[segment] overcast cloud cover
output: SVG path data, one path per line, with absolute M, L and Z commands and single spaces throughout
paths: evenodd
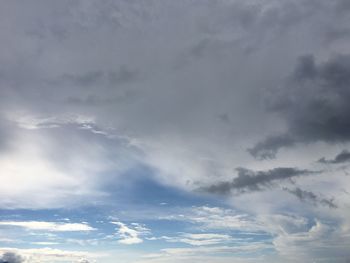
M 103 0 L 44 0 L 5 0 L 0 3 L 0 263 L 73 262 L 119 262 L 123 263 L 198 262 L 222 263 L 235 262 L 325 262 L 346 263 L 350 262 L 350 36 L 350 0 Z

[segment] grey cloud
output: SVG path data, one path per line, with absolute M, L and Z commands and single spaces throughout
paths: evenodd
M 84 87 L 89 86 L 100 84 L 111 85 L 121 84 L 129 82 L 135 80 L 138 75 L 136 71 L 130 69 L 125 65 L 121 65 L 118 70 L 105 72 L 101 71 L 92 71 L 81 74 L 75 74 L 67 73 L 63 75 L 57 80 L 53 82 L 58 85 L 67 84 L 75 85 Z
M 317 64 L 313 56 L 309 55 L 300 58 L 296 67 L 292 75 L 290 76 L 286 85 L 283 89 L 276 92 L 268 101 L 267 105 L 270 111 L 278 113 L 287 123 L 288 132 L 281 135 L 270 137 L 255 145 L 250 151 L 254 156 L 267 156 L 272 157 L 281 147 L 288 147 L 298 142 L 305 143 L 320 141 L 332 143 L 337 142 L 345 142 L 350 140 L 350 96 L 350 55 L 338 55 L 331 58 L 328 61 Z
M 134 70 L 129 69 L 126 65 L 121 65 L 118 71 L 112 71 L 108 73 L 108 78 L 111 84 L 116 84 L 129 82 L 135 80 L 138 76 L 138 72 Z
M 337 10 L 339 14 L 343 14 L 349 11 L 350 9 L 350 5 L 349 1 L 345 0 L 339 0 L 337 1 L 336 2 L 336 10 Z
M 343 151 L 337 155 L 336 155 L 334 159 L 332 159 L 328 160 L 323 157 L 317 162 L 328 164 L 336 164 L 348 162 L 350 161 L 350 152 L 346 150 Z
M 69 83 L 74 85 L 83 86 L 93 85 L 97 83 L 101 80 L 103 76 L 103 72 L 99 71 L 96 71 L 92 72 L 88 72 L 84 74 L 79 75 L 69 74 L 64 74 L 60 79 L 59 84 L 65 83 Z
M 264 190 L 304 178 L 314 172 L 292 168 L 280 168 L 264 171 L 256 171 L 240 168 L 235 175 L 230 172 L 233 167 L 259 166 L 244 150 L 266 134 L 267 138 L 248 150 L 258 158 L 273 158 L 279 148 L 317 141 L 340 142 L 348 140 L 346 125 L 350 119 L 346 112 L 349 108 L 348 80 L 349 68 L 346 56 L 340 55 L 322 63 L 311 55 L 302 57 L 293 72 L 296 57 L 311 51 L 323 58 L 334 52 L 348 49 L 347 39 L 349 0 L 302 0 L 190 1 L 186 0 L 112 1 L 85 0 L 80 1 L 0 1 L 0 96 L 0 107 L 2 115 L 19 119 L 24 115 L 50 119 L 58 116 L 75 115 L 88 117 L 93 123 L 44 123 L 33 130 L 23 129 L 16 131 L 0 124 L 0 147 L 11 140 L 16 145 L 15 149 L 2 155 L 5 162 L 9 158 L 21 171 L 14 181 L 11 173 L 1 172 L 3 182 L 14 182 L 9 187 L 2 183 L 0 207 L 23 208 L 49 208 L 91 205 L 106 203 L 115 205 L 118 198 L 117 187 L 137 165 L 149 166 L 161 183 L 184 190 L 193 189 L 191 182 L 201 182 L 204 191 L 223 194 Z M 272 191 L 271 203 L 257 197 L 239 196 L 250 202 L 232 202 L 234 206 L 246 206 L 248 211 L 260 207 L 264 211 L 277 211 L 266 207 L 279 207 L 279 191 Z M 267 88 L 283 86 L 268 99 L 269 111 L 261 111 L 259 100 Z M 329 182 L 345 187 L 338 177 L 316 177 L 313 191 Z M 304 151 L 298 148 L 293 158 L 280 161 L 297 167 Z M 304 158 L 314 160 L 327 154 L 318 152 Z M 186 62 L 175 70 L 173 64 L 182 59 Z M 36 171 L 36 167 L 48 167 L 50 171 Z M 264 168 L 278 164 L 264 161 Z M 284 87 L 282 78 L 289 75 Z M 143 173 L 139 176 L 148 176 L 151 172 Z M 334 188 L 327 189 L 332 194 Z
M 11 122 L 0 116 L 0 152 L 6 151 L 7 149 L 11 148 L 11 146 L 14 142 L 14 138 L 16 126 Z
M 101 127 L 112 127 L 119 136 L 131 139 L 144 154 L 144 161 L 158 169 L 170 183 L 182 185 L 188 181 L 207 180 L 212 172 L 207 167 L 210 159 L 216 166 L 217 174 L 225 176 L 231 167 L 244 166 L 251 161 L 242 149 L 252 144 L 252 139 L 275 130 L 274 123 L 265 121 L 273 114 L 262 112 L 258 102 L 262 91 L 279 80 L 287 71 L 297 55 L 324 48 L 322 44 L 315 41 L 323 31 L 318 28 L 326 24 L 338 25 L 334 14 L 325 8 L 329 1 L 243 1 L 201 1 L 197 2 L 181 1 L 152 1 L 145 3 L 138 1 L 79 1 L 75 2 L 55 1 L 38 5 L 28 3 L 24 6 L 15 1 L 1 7 L 0 23 L 6 25 L 1 32 L 1 52 L 0 57 L 1 87 L 0 106 L 4 114 L 15 112 L 46 118 L 68 114 L 89 116 Z M 270 145 L 271 150 L 263 153 L 264 158 L 272 157 L 276 148 L 293 145 L 297 140 L 293 134 L 271 138 L 249 151 L 256 156 Z M 60 143 L 52 143 L 54 148 L 58 147 L 58 154 L 49 153 L 63 166 L 72 159 Z M 307 75 L 317 76 L 317 64 L 309 58 L 311 71 L 301 70 L 305 74 L 295 73 L 300 78 L 316 78 Z M 182 56 L 192 57 L 184 67 L 174 70 L 172 65 Z M 56 131 L 50 130 L 39 133 L 42 142 L 46 139 L 59 141 L 51 136 Z M 106 148 L 106 155 L 116 156 L 117 161 L 128 154 L 115 154 L 116 148 Z M 70 130 L 61 128 L 56 130 L 58 139 L 69 137 Z M 91 145 L 91 138 L 76 135 L 82 145 Z M 180 179 L 176 167 L 186 172 Z M 289 44 L 297 38 L 303 39 L 297 45 Z M 248 54 L 243 50 L 253 48 L 254 52 Z M 231 159 L 233 148 L 236 153 L 231 162 L 225 160 Z M 330 17 L 329 21 L 323 21 L 326 13 Z M 38 32 L 38 36 L 28 34 L 28 32 Z M 79 146 L 74 153 L 80 156 Z M 67 142 L 66 147 L 74 144 Z M 113 88 L 121 84 L 122 88 Z
M 295 143 L 294 139 L 292 138 L 288 135 L 280 135 L 276 136 L 273 136 L 269 137 L 263 141 L 258 143 L 253 147 L 248 149 L 249 153 L 256 158 L 261 159 L 271 159 L 275 157 L 278 149 L 282 147 L 286 147 L 293 146 Z
M 307 175 L 315 172 L 307 170 L 301 170 L 294 168 L 275 168 L 270 170 L 264 171 L 253 171 L 248 169 L 242 168 L 237 168 L 238 176 L 228 183 L 228 181 L 201 188 L 201 190 L 206 192 L 218 194 L 227 194 L 233 191 L 240 193 L 263 190 L 264 188 L 273 186 L 273 183 L 277 181 L 287 180 L 291 180 L 292 178 Z
M 326 206 L 330 208 L 337 208 L 337 205 L 335 204 L 333 199 L 328 199 L 319 197 L 319 196 L 314 193 L 310 191 L 303 190 L 298 187 L 297 187 L 294 189 L 283 188 L 284 190 L 297 197 L 300 201 L 305 202 L 309 202 L 315 205 L 319 205 Z
M 14 252 L 5 252 L 0 258 L 0 263 L 20 263 L 24 262 L 24 258 L 18 254 Z

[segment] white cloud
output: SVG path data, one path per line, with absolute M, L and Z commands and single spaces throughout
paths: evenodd
M 249 262 L 249 257 L 246 256 L 250 253 L 256 253 L 266 249 L 272 249 L 271 244 L 263 243 L 255 242 L 257 243 L 244 244 L 237 246 L 216 246 L 204 247 L 180 248 L 167 248 L 163 249 L 158 253 L 150 254 L 146 254 L 142 257 L 146 260 L 140 260 L 140 262 L 198 262 L 199 258 L 205 262 L 210 262 L 211 258 L 212 262 L 245 262 L 245 261 Z M 225 256 L 229 256 L 230 261 L 225 261 Z M 256 261 L 260 258 L 255 258 Z
M 196 255 L 204 253 L 207 254 L 212 254 L 216 253 L 220 254 L 224 254 L 228 253 L 229 254 L 243 252 L 247 252 L 258 251 L 262 249 L 272 248 L 273 247 L 269 244 L 263 243 L 254 243 L 254 242 L 249 244 L 237 246 L 219 246 L 209 247 L 187 248 L 170 248 L 162 249 L 161 252 L 162 250 L 165 254 L 172 255 Z
M 237 212 L 233 209 L 217 207 L 202 206 L 198 207 L 194 207 L 187 211 L 183 214 L 179 215 L 173 215 L 162 217 L 160 219 L 177 220 L 191 222 L 197 225 L 201 229 L 225 230 L 232 229 L 230 230 L 251 231 L 264 231 L 263 225 L 252 216 L 250 216 L 247 214 Z
M 222 243 L 226 243 L 231 241 L 234 239 L 229 235 L 224 234 L 208 233 L 201 233 L 193 234 L 189 233 L 185 233 L 178 236 L 172 237 L 166 236 L 147 238 L 147 240 L 164 240 L 167 242 L 185 243 L 194 246 L 202 246 L 213 245 Z
M 121 222 L 112 222 L 110 223 L 114 224 L 118 226 L 118 235 L 120 239 L 118 241 L 119 243 L 127 245 L 138 244 L 143 242 L 143 240 L 141 237 L 142 235 L 146 235 L 150 233 L 150 230 L 144 226 L 137 223 L 132 223 L 131 226 L 127 226 L 127 225 Z
M 96 229 L 85 223 L 63 223 L 57 222 L 35 221 L 0 221 L 0 226 L 22 227 L 23 228 L 30 230 L 46 231 L 59 232 L 66 232 L 85 231 L 89 231 L 96 230 Z
M 24 121 L 6 120 L 12 123 L 10 139 L 6 148 L 0 156 L 0 169 L 2 176 L 2 183 L 0 187 L 0 208 L 58 208 L 64 206 L 79 205 L 89 202 L 97 202 L 105 197 L 106 193 L 96 185 L 104 184 L 97 175 L 113 170 L 112 176 L 117 176 L 135 162 L 130 150 L 126 154 L 127 138 L 109 138 L 109 134 L 95 125 L 93 121 L 78 116 L 59 119 L 41 120 L 30 124 L 32 128 L 22 127 Z M 125 160 L 112 160 L 112 152 L 116 153 L 115 149 L 121 152 L 125 151 L 125 154 L 120 154 Z M 52 124 L 56 127 L 45 127 Z
M 49 242 L 43 241 L 41 242 L 31 242 L 31 244 L 44 246 L 57 245 L 61 243 L 56 242 Z
M 179 242 L 181 242 L 196 246 L 211 245 L 228 242 L 229 241 L 233 239 L 228 235 L 222 234 L 184 234 L 182 238 L 179 238 Z

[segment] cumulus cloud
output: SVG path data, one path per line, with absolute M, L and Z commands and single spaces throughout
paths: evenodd
M 253 171 L 248 169 L 242 168 L 237 168 L 238 176 L 229 182 L 223 182 L 206 187 L 201 188 L 201 190 L 211 193 L 222 194 L 227 194 L 233 191 L 240 193 L 255 191 L 260 191 L 267 187 L 271 187 L 275 182 L 286 180 L 290 180 L 293 178 L 307 175 L 315 173 L 314 171 L 305 170 L 301 170 L 294 168 L 275 168 L 271 170 L 263 171 Z

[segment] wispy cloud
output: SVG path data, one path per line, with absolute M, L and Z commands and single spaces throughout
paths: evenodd
M 309 202 L 314 205 L 319 205 L 326 206 L 330 208 L 337 208 L 337 206 L 334 202 L 334 199 L 331 199 L 323 198 L 310 191 L 303 190 L 298 187 L 297 187 L 293 189 L 286 188 L 282 188 L 286 191 L 292 194 L 297 197 L 297 198 L 303 202 Z
M 237 255 L 232 258 L 237 258 L 239 254 L 252 253 L 256 253 L 260 251 L 268 249 L 272 249 L 272 245 L 267 243 L 257 242 L 248 244 L 236 246 L 218 246 L 204 247 L 180 248 L 169 248 L 161 249 L 160 253 L 154 254 L 148 254 L 144 255 L 144 258 L 148 258 L 152 260 L 162 259 L 163 260 L 187 260 L 191 258 L 194 259 L 199 256 L 214 255 L 218 256 L 219 255 L 223 256 L 224 255 Z
M 137 223 L 132 223 L 131 226 L 127 226 L 125 223 L 119 222 L 110 222 L 113 224 L 117 225 L 118 227 L 117 233 L 119 238 L 118 242 L 122 244 L 129 245 L 142 243 L 143 241 L 142 237 L 140 236 L 146 235 L 150 233 L 150 230 L 144 226 Z
M 286 180 L 315 173 L 314 171 L 305 170 L 301 170 L 296 168 L 291 168 L 280 167 L 265 171 L 253 171 L 248 169 L 242 168 L 237 168 L 238 176 L 234 178 L 231 182 L 223 182 L 209 186 L 200 188 L 200 190 L 205 191 L 210 193 L 223 194 L 227 194 L 233 191 L 240 193 L 263 190 L 264 187 L 270 187 L 276 182 Z
M 90 231 L 97 230 L 86 223 L 67 223 L 57 222 L 35 221 L 0 221 L 0 226 L 13 227 L 19 227 L 24 228 L 30 230 L 46 231 L 59 232 L 67 232 L 86 231 Z
M 200 206 L 198 207 L 194 207 L 182 214 L 172 215 L 160 218 L 160 219 L 175 220 L 184 221 L 192 223 L 200 229 L 209 230 L 207 229 L 220 230 L 237 230 L 251 232 L 249 231 L 254 231 L 258 232 L 263 230 L 263 225 L 247 214 L 240 213 L 232 209 L 219 207 Z
M 234 239 L 229 235 L 225 234 L 209 233 L 195 233 L 197 234 L 189 233 L 183 233 L 183 234 L 173 237 L 166 236 L 162 236 L 158 238 L 152 237 L 154 238 L 147 238 L 147 240 L 165 240 L 166 242 L 177 243 L 183 243 L 188 244 L 194 246 L 205 246 L 218 244 L 222 243 L 226 243 L 231 241 Z

